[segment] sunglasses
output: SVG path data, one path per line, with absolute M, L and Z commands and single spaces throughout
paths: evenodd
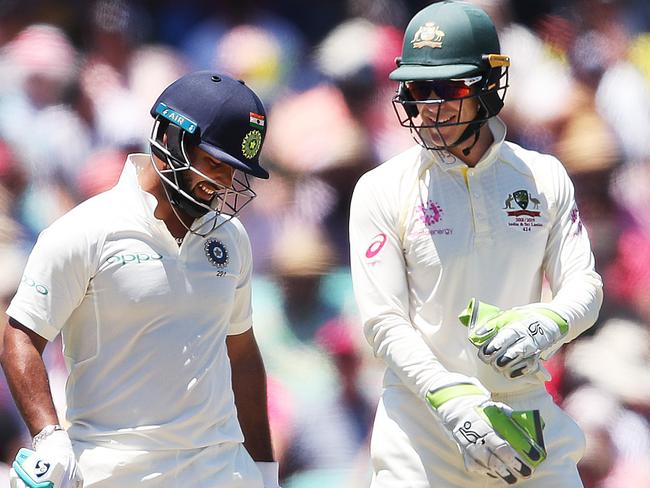
M 481 80 L 481 76 L 462 79 L 436 80 L 412 81 L 407 81 L 405 85 L 411 96 L 416 101 L 422 101 L 439 99 L 442 100 L 454 100 L 469 97 L 472 93 L 472 86 Z M 433 91 L 434 97 L 431 96 Z

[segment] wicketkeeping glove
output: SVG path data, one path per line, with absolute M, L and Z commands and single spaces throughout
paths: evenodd
M 543 439 L 543 422 L 537 410 L 516 412 L 505 404 L 491 401 L 485 390 L 473 383 L 451 385 L 431 392 L 426 395 L 426 400 L 452 435 L 459 447 L 464 459 L 465 466 L 468 471 L 481 473 L 494 478 L 500 478 L 509 484 L 514 484 L 531 476 L 534 470 L 546 457 Z
M 83 488 L 83 478 L 80 470 L 77 465 L 71 442 L 65 430 L 59 430 L 51 433 L 36 445 L 34 450 L 20 449 L 10 471 L 10 488 Z
M 520 307 L 504 311 L 495 306 L 483 303 L 473 298 L 466 309 L 459 316 L 461 323 L 468 327 L 468 336 L 470 341 L 479 348 L 478 355 L 482 361 L 493 366 L 496 371 L 511 379 L 536 374 L 540 369 L 539 361 L 543 352 L 548 349 L 565 336 L 568 330 L 567 321 L 550 309 L 537 306 Z

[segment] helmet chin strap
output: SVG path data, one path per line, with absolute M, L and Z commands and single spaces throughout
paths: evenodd
M 476 144 L 478 140 L 480 133 L 480 126 L 474 133 L 474 139 L 470 145 L 462 149 L 461 151 L 464 156 L 467 157 Z

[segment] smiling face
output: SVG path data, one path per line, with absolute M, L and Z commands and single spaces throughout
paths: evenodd
M 461 81 L 453 82 L 407 82 L 406 86 L 417 106 L 418 113 L 413 122 L 424 129 L 421 133 L 435 146 L 451 146 L 458 141 L 470 122 L 476 118 L 479 110 L 479 103 L 474 94 L 474 89 L 471 84 Z M 440 90 L 435 90 L 438 85 Z
M 233 167 L 218 160 L 196 146 L 190 146 L 188 155 L 193 168 L 215 182 L 227 188 L 231 188 L 233 183 L 234 173 L 235 171 Z M 188 192 L 198 200 L 206 204 L 209 204 L 217 192 L 224 190 L 200 175 L 194 171 L 188 171 L 184 176 L 184 185 Z

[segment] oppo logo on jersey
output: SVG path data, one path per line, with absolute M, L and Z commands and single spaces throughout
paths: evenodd
M 34 282 L 36 281 L 31 278 L 26 276 L 22 276 L 21 283 L 33 288 L 38 293 L 42 295 L 48 295 L 49 291 L 47 287 L 44 285 Z
M 118 263 L 122 265 L 133 263 L 140 264 L 144 262 L 155 260 L 161 260 L 164 258 L 160 255 L 156 254 L 136 253 L 138 254 L 128 254 L 114 255 L 108 258 L 107 261 L 108 264 Z

